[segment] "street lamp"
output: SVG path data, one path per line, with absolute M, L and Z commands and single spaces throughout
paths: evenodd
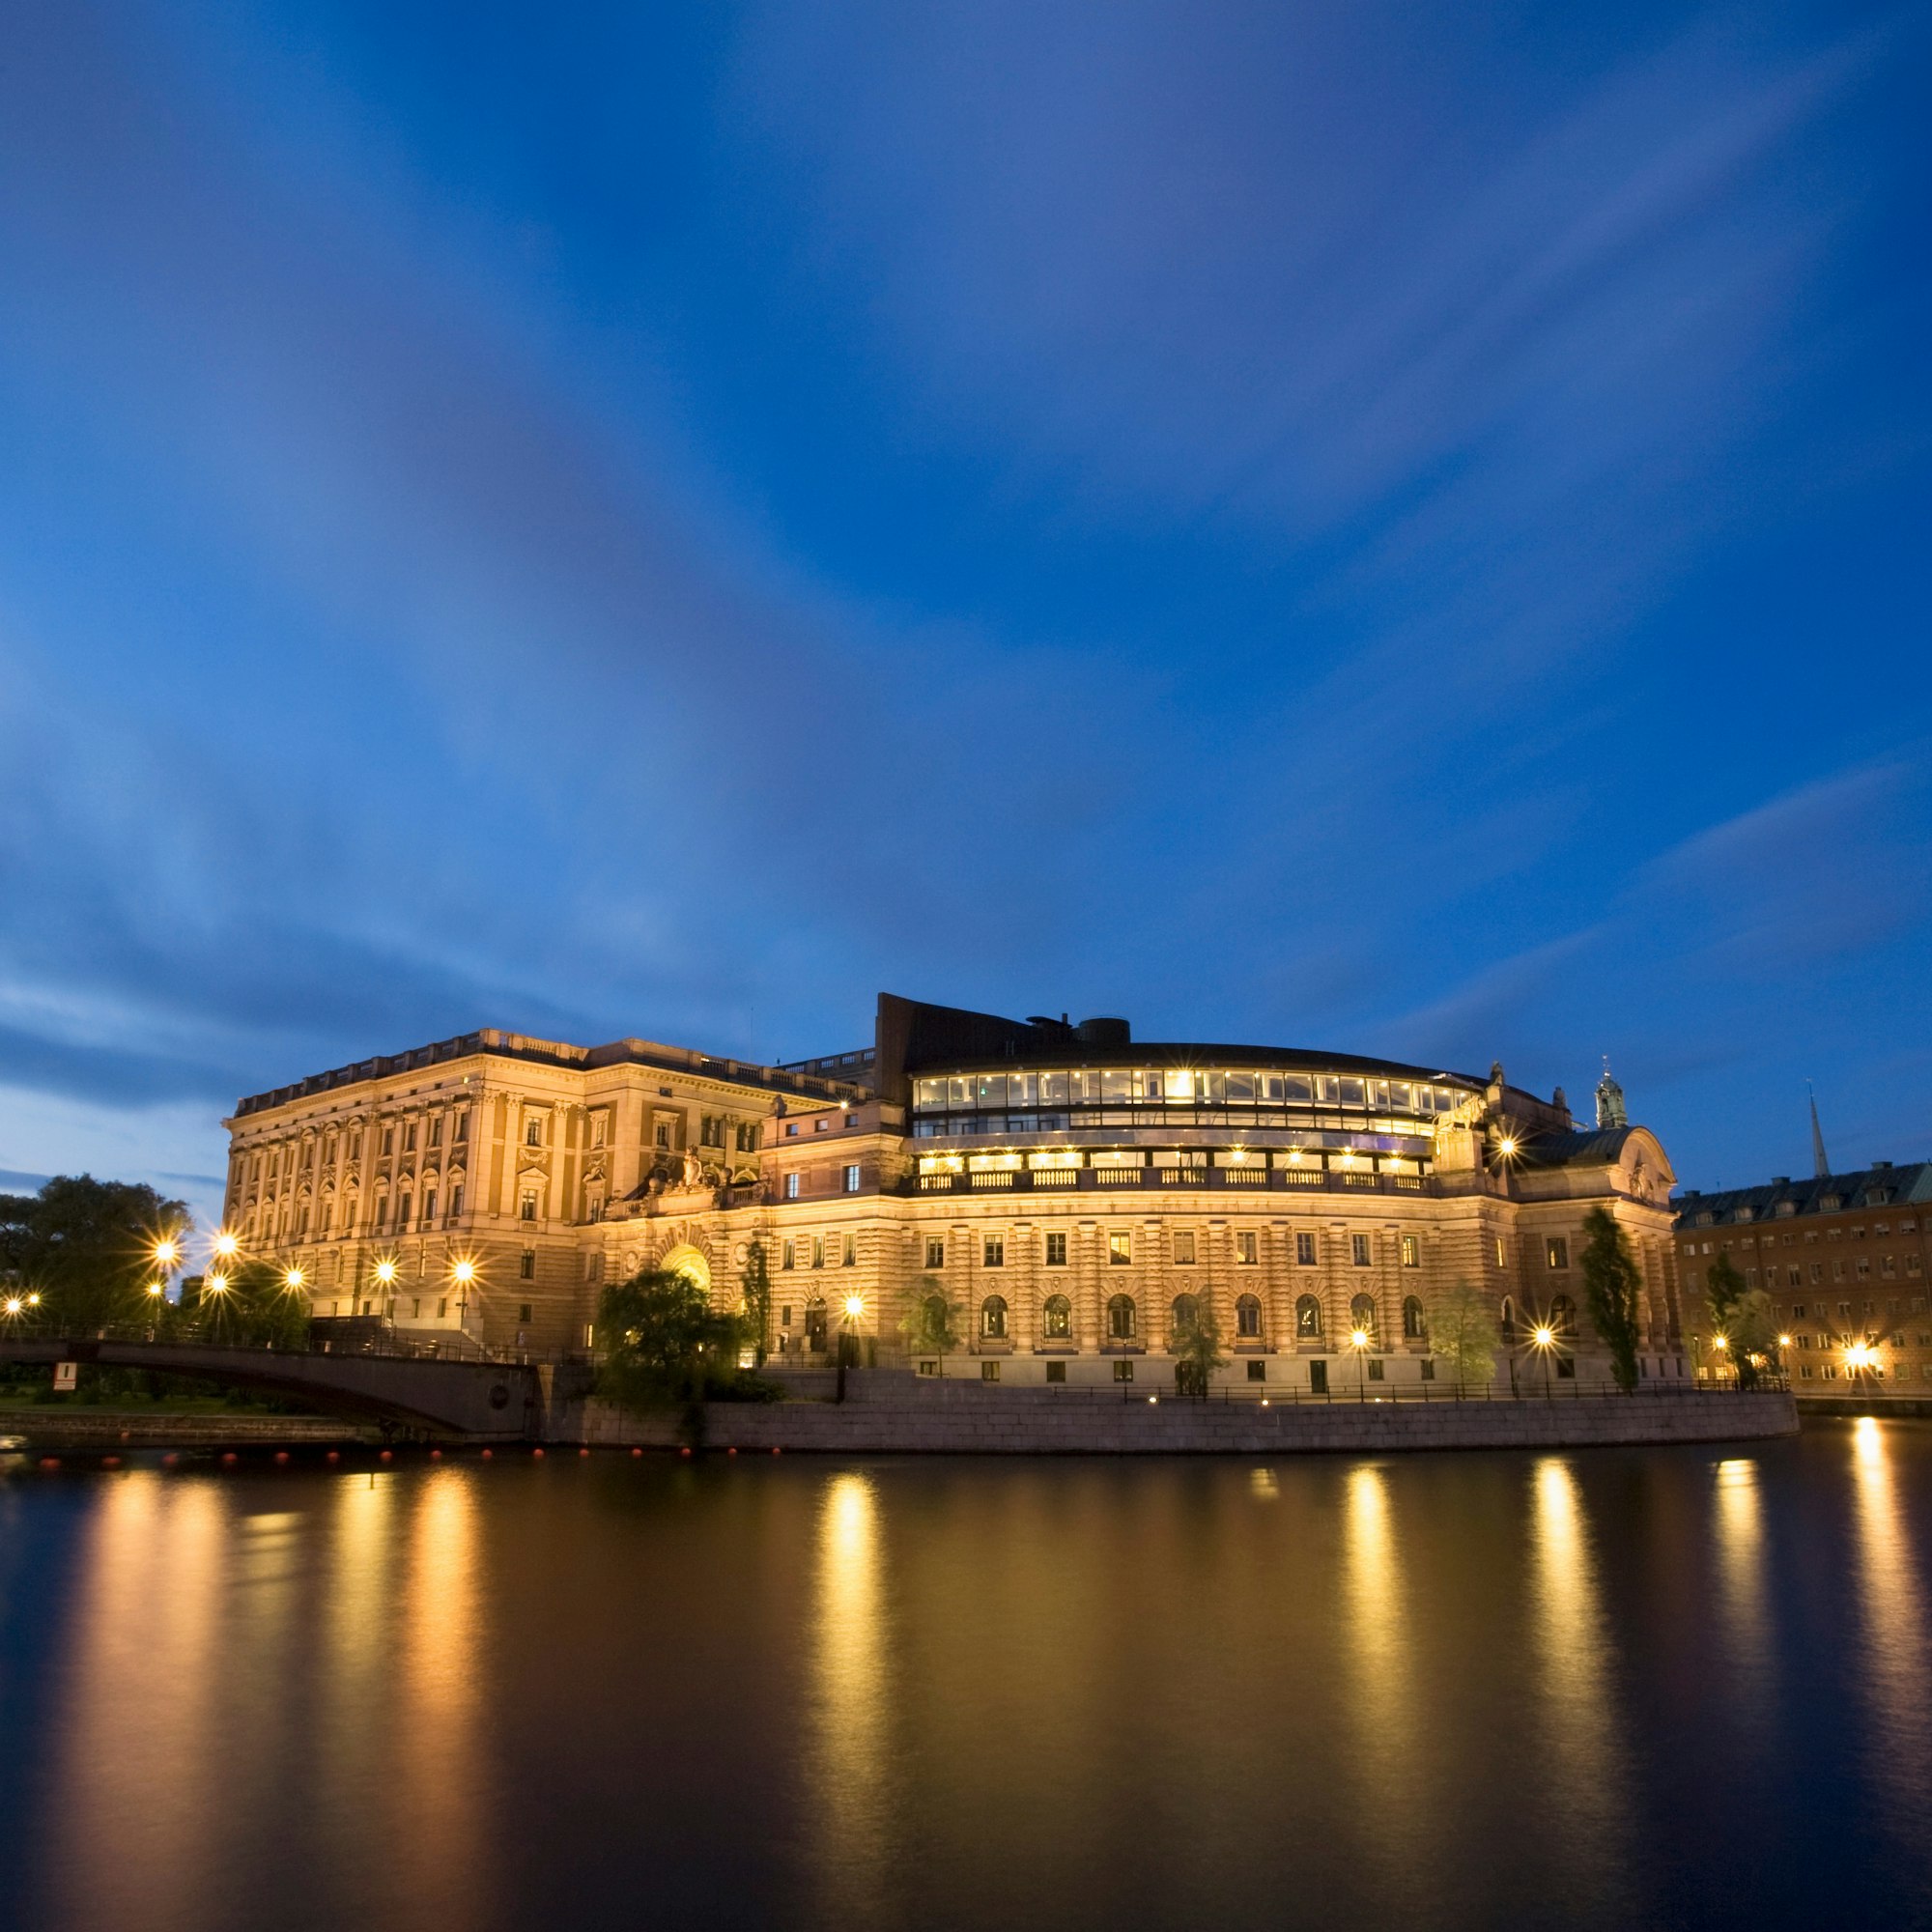
M 284 1273 L 284 1288 L 291 1293 L 300 1293 L 305 1283 L 304 1272 L 299 1265 L 291 1265 Z
M 1536 1326 L 1531 1333 L 1532 1344 L 1542 1352 L 1546 1374 L 1546 1401 L 1553 1399 L 1550 1378 L 1550 1352 L 1555 1341 L 1555 1331 L 1551 1325 L 1544 1323 Z
M 854 1351 L 853 1326 L 864 1316 L 865 1306 L 863 1296 L 854 1293 L 846 1297 L 843 1304 L 843 1321 L 839 1332 L 835 1402 L 842 1403 L 845 1398 L 847 1366 Z
M 475 1263 L 467 1257 L 453 1262 L 450 1270 L 451 1279 L 458 1289 L 459 1329 L 467 1335 L 468 1303 L 471 1285 L 476 1282 L 478 1273 Z
M 232 1232 L 222 1231 L 215 1236 L 213 1246 L 213 1255 L 218 1259 L 226 1261 L 233 1260 L 239 1253 L 240 1243 L 238 1238 Z
M 1351 1331 L 1350 1338 L 1350 1345 L 1357 1353 L 1358 1365 L 1358 1403 L 1365 1403 L 1366 1352 L 1370 1340 L 1368 1330 L 1358 1326 Z
M 1876 1351 L 1868 1345 L 1861 1341 L 1847 1346 L 1843 1352 L 1846 1365 L 1855 1378 L 1861 1373 L 1869 1370 L 1876 1362 Z

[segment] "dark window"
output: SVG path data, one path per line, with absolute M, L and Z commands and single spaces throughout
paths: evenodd
M 925 1242 L 925 1257 L 924 1265 L 929 1270 L 937 1270 L 943 1268 L 945 1260 L 945 1244 L 943 1238 L 928 1237 Z
M 1367 1378 L 1380 1381 L 1384 1379 L 1384 1363 L 1379 1357 L 1370 1357 L 1367 1361 Z
M 1551 1269 L 1567 1269 L 1569 1263 L 1567 1238 L 1552 1236 L 1547 1239 L 1546 1248 L 1547 1266 Z
M 1405 1340 L 1417 1341 L 1424 1339 L 1426 1335 L 1426 1325 L 1422 1302 L 1412 1295 L 1405 1298 L 1402 1312 L 1403 1333 Z
M 1117 1382 L 1131 1382 L 1134 1378 L 1134 1364 L 1128 1360 L 1117 1360 L 1113 1365 L 1113 1379 Z
M 1295 1332 L 1298 1341 L 1320 1341 L 1322 1330 L 1321 1303 L 1314 1295 L 1301 1295 L 1296 1303 Z
M 524 1303 L 519 1306 L 518 1320 L 520 1323 L 528 1324 L 532 1319 L 532 1304 Z
M 1171 1311 L 1171 1331 L 1177 1338 L 1195 1328 L 1199 1321 L 1199 1310 L 1197 1298 L 1191 1294 L 1183 1293 L 1173 1300 Z
M 1262 1382 L 1265 1380 L 1266 1364 L 1259 1358 L 1247 1361 L 1247 1380 L 1255 1382 Z
M 520 1278 L 526 1280 L 534 1279 L 535 1252 L 531 1250 L 524 1250 L 521 1255 L 519 1272 Z
M 1549 1312 L 1549 1325 L 1557 1336 L 1566 1340 L 1575 1336 L 1577 1325 L 1577 1311 L 1574 1303 L 1568 1295 L 1558 1294 L 1551 1302 Z
M 985 1298 L 980 1309 L 980 1325 L 982 1337 L 989 1339 L 1006 1339 L 1008 1323 L 1008 1304 L 1003 1296 L 993 1295 Z
M 1045 1366 L 1045 1380 L 1050 1383 L 1064 1383 L 1066 1378 L 1065 1370 L 1066 1366 L 1064 1361 L 1049 1361 Z
M 1259 1298 L 1251 1294 L 1244 1294 L 1237 1298 L 1236 1305 L 1236 1333 L 1238 1338 L 1252 1340 L 1260 1338 L 1262 1331 L 1262 1308 Z
M 1004 1266 L 1004 1237 L 1000 1236 L 988 1236 L 983 1238 L 982 1257 L 982 1264 L 989 1268 Z
M 1309 1362 L 1310 1385 L 1312 1393 L 1326 1394 L 1328 1387 L 1327 1363 L 1321 1359 Z
M 1295 1253 L 1297 1265 L 1315 1265 L 1317 1262 L 1317 1239 L 1313 1232 L 1300 1232 L 1295 1235 Z
M 1365 1234 L 1356 1234 L 1351 1236 L 1351 1259 L 1353 1266 L 1364 1267 L 1371 1265 L 1372 1258 L 1371 1237 Z
M 1136 1333 L 1136 1308 L 1132 1298 L 1124 1294 L 1112 1296 L 1107 1307 L 1109 1338 L 1115 1341 L 1131 1341 Z
M 1045 1264 L 1049 1266 L 1063 1266 L 1066 1264 L 1067 1253 L 1067 1236 L 1064 1233 L 1049 1233 L 1045 1238 Z

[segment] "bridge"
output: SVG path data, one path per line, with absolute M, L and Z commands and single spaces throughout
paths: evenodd
M 103 1335 L 90 1338 L 0 1337 L 0 1361 L 48 1364 L 65 1361 L 189 1377 L 301 1400 L 316 1408 L 438 1435 L 482 1441 L 539 1440 L 543 1438 L 552 1372 L 525 1363 L 447 1359 L 376 1352 L 334 1352 L 192 1342 L 121 1339 Z

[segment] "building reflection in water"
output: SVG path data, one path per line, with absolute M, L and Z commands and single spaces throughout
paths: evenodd
M 1854 1577 L 1861 1646 L 1855 1660 L 1857 1683 L 1867 1704 L 1879 1748 L 1871 1753 L 1890 1815 L 1888 1822 L 1914 1856 L 1920 1856 L 1932 1827 L 1932 1720 L 1926 1716 L 1927 1657 L 1922 1593 L 1915 1573 L 1909 1518 L 1896 1487 L 1886 1424 L 1865 1416 L 1854 1428 Z
M 170 1483 L 152 1472 L 135 1472 L 104 1485 L 86 1548 L 63 1675 L 56 1768 L 46 1792 L 45 1829 L 61 1848 L 49 1866 L 59 1874 L 61 1917 L 75 1924 L 166 1925 L 190 1923 L 217 1878 L 223 1848 L 212 1841 L 217 1815 L 195 1797 L 227 1784 L 234 1773 L 224 1727 L 222 1632 L 229 1530 L 226 1501 L 210 1485 Z M 113 1820 L 114 1855 L 102 1856 L 103 1820 Z
M 809 1830 L 820 1864 L 830 1918 L 862 1925 L 883 1920 L 895 1878 L 889 1868 L 888 1690 L 894 1674 L 884 1599 L 878 1496 L 868 1476 L 849 1471 L 834 1478 L 826 1490 L 818 1522 L 811 1711 L 813 1744 L 808 1791 Z
M 1625 1796 L 1633 1785 L 1615 1714 L 1614 1644 L 1603 1603 L 1584 1507 L 1573 1468 L 1561 1457 L 1546 1457 L 1535 1467 L 1530 1531 L 1531 1643 L 1548 1774 L 1543 1812 L 1557 1833 L 1571 1881 L 1602 1899 L 1624 1889 L 1628 1870 L 1629 1823 Z
M 1423 1807 L 1429 1791 L 1411 1724 L 1418 1688 L 1412 1681 L 1411 1634 L 1385 1473 L 1378 1465 L 1353 1467 L 1347 1478 L 1342 1565 L 1351 1758 L 1362 1791 L 1361 1815 L 1379 1818 L 1390 1805 L 1419 1846 L 1429 1833 Z
M 1766 1570 L 1767 1557 L 1757 1462 L 1747 1457 L 1721 1460 L 1716 1468 L 1715 1523 L 1719 1594 L 1727 1671 L 1736 1711 L 1747 1729 L 1757 1731 L 1768 1716 L 1767 1694 L 1775 1679 Z
M 490 1889 L 478 1792 L 486 1786 L 478 1729 L 484 1594 L 478 1575 L 475 1482 L 467 1471 L 443 1470 L 431 1475 L 415 1492 L 408 1526 L 407 1582 L 393 1614 L 401 1619 L 396 1701 L 400 1721 L 401 1803 L 406 1815 L 396 1838 L 408 1863 L 403 1882 L 412 1918 L 459 1928 L 480 1920 Z

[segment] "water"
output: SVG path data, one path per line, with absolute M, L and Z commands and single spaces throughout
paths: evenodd
M 16 1476 L 0 1486 L 0 1738 L 8 1773 L 0 1914 L 28 1928 L 789 1926 L 1818 1926 L 1932 1924 L 1932 1424 L 1824 1424 L 1770 1448 L 1288 1461 L 543 1460 Z

